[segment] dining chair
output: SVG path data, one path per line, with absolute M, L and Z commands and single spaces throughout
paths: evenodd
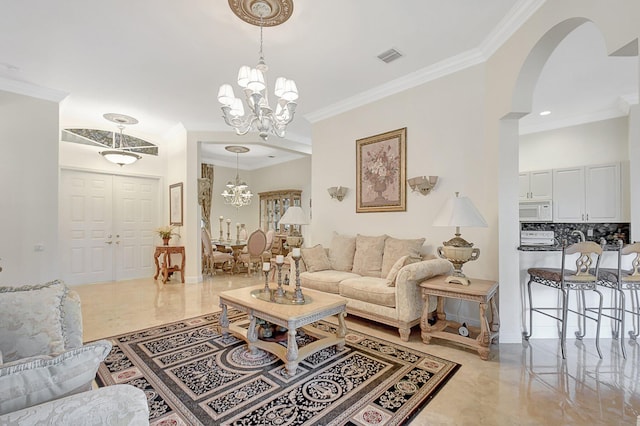
M 216 265 L 220 265 L 220 269 L 224 270 L 226 266 L 228 270 L 232 270 L 234 259 L 233 255 L 229 253 L 225 253 L 215 250 L 211 242 L 210 234 L 207 229 L 203 227 L 201 230 L 202 250 L 203 255 L 202 264 L 203 273 L 207 273 L 211 275 L 215 275 Z
M 247 265 L 247 276 L 252 271 L 252 267 L 257 264 L 260 265 L 262 262 L 262 257 L 266 247 L 267 239 L 266 234 L 261 229 L 257 229 L 250 234 L 246 244 L 247 252 L 239 254 L 238 260 L 239 262 Z M 259 270 L 260 268 L 255 269 Z
M 567 321 L 569 312 L 576 314 L 579 319 L 579 329 L 575 332 L 576 338 L 583 339 L 586 327 L 586 318 L 596 322 L 596 347 L 599 357 L 602 358 L 599 341 L 602 312 L 603 296 L 597 287 L 602 249 L 596 242 L 584 241 L 567 246 L 563 243 L 561 264 L 561 268 L 529 268 L 528 273 L 530 278 L 527 284 L 529 315 L 529 332 L 525 329 L 523 333 L 523 338 L 528 341 L 531 336 L 533 327 L 533 312 L 538 313 L 554 319 L 559 322 L 559 333 L 562 359 L 566 358 Z M 532 294 L 532 284 L 539 284 L 559 291 L 559 303 L 554 307 L 534 306 Z M 586 308 L 584 293 L 587 290 L 595 292 L 599 298 L 598 308 Z M 578 292 L 577 309 L 570 309 L 569 304 L 570 300 L 569 295 L 573 291 Z M 575 271 L 567 266 L 567 256 L 579 255 L 575 261 Z

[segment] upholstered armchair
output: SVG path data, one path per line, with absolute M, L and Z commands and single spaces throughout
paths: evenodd
M 148 424 L 148 408 L 145 393 L 141 390 L 129 385 L 91 390 L 98 366 L 111 351 L 111 343 L 103 340 L 83 345 L 80 299 L 77 293 L 70 290 L 59 280 L 44 284 L 20 287 L 0 287 L 0 424 L 49 424 L 82 425 L 86 424 L 135 425 Z

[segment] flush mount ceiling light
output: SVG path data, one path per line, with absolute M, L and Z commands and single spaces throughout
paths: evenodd
M 541 116 L 546 116 L 551 114 L 551 111 L 547 110 L 543 111 L 538 114 Z
M 227 184 L 225 189 L 221 195 L 224 197 L 225 204 L 232 205 L 237 208 L 250 204 L 253 194 L 249 189 L 247 184 L 239 179 L 238 166 L 238 157 L 239 153 L 244 153 L 249 152 L 249 148 L 242 146 L 226 146 L 225 149 L 230 152 L 236 153 L 236 174 L 234 182 L 230 181 Z
M 296 84 L 293 80 L 282 77 L 276 78 L 274 93 L 278 98 L 275 111 L 270 107 L 268 98 L 266 73 L 269 69 L 264 60 L 263 49 L 263 26 L 277 26 L 289 18 L 293 9 L 292 0 L 229 0 L 229 5 L 236 15 L 246 22 L 260 27 L 260 41 L 259 60 L 255 69 L 245 65 L 240 67 L 238 74 L 237 81 L 245 96 L 245 101 L 249 109 L 246 116 L 242 100 L 235 97 L 231 84 L 224 84 L 219 87 L 218 100 L 222 105 L 223 117 L 227 125 L 233 127 L 238 135 L 243 135 L 254 129 L 258 131 L 261 138 L 266 141 L 270 133 L 284 138 L 287 125 L 293 120 L 297 105 L 296 101 L 299 96 Z
M 132 151 L 127 146 L 123 133 L 125 125 L 133 125 L 138 123 L 138 120 L 132 117 L 123 114 L 107 113 L 102 116 L 109 121 L 116 123 L 119 130 L 119 134 L 113 133 L 112 145 L 110 150 L 101 151 L 100 154 L 106 159 L 112 163 L 120 165 L 120 166 L 132 164 L 142 157 L 138 154 Z

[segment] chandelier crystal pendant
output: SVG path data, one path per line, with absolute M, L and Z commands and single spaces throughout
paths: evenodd
M 141 159 L 140 155 L 127 149 L 127 145 L 123 133 L 125 125 L 130 125 L 137 124 L 138 120 L 129 116 L 121 114 L 107 113 L 102 116 L 109 121 L 116 123 L 119 130 L 119 138 L 117 133 L 113 132 L 112 149 L 110 150 L 101 151 L 100 154 L 106 159 L 112 163 L 120 165 L 120 166 L 132 164 Z
M 226 185 L 226 189 L 220 194 L 224 197 L 225 204 L 234 206 L 239 208 L 250 204 L 253 194 L 248 187 L 248 186 L 244 181 L 240 181 L 238 170 L 239 170 L 238 163 L 238 154 L 249 152 L 249 148 L 242 146 L 226 146 L 225 149 L 230 152 L 236 153 L 236 172 L 235 181 L 229 181 Z
M 239 68 L 237 82 L 244 93 L 246 103 L 249 111 L 246 115 L 242 99 L 236 98 L 231 84 L 224 84 L 219 87 L 218 100 L 222 105 L 223 117 L 227 125 L 233 127 L 238 135 L 243 135 L 254 129 L 258 131 L 261 138 L 266 141 L 270 133 L 284 138 L 287 125 L 293 120 L 299 95 L 296 83 L 292 80 L 282 77 L 276 78 L 274 93 L 278 98 L 275 111 L 270 107 L 268 98 L 266 74 L 268 67 L 264 61 L 263 48 L 263 21 L 265 17 L 271 17 L 273 9 L 269 2 L 265 0 L 258 0 L 252 3 L 250 11 L 254 18 L 259 19 L 260 33 L 260 43 L 259 60 L 255 69 L 245 65 Z

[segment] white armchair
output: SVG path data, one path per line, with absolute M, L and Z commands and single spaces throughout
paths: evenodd
M 0 287 L 0 425 L 9 424 L 98 424 L 137 425 L 148 424 L 149 411 L 144 391 L 127 385 L 118 389 L 91 390 L 98 367 L 111 350 L 111 344 L 105 340 L 83 345 L 80 300 L 78 294 L 69 290 L 60 280 L 44 284 L 20 287 Z M 118 405 L 125 411 L 115 412 L 111 411 Z

